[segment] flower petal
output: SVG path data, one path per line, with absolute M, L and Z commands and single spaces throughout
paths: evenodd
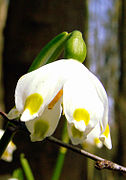
M 31 140 L 34 141 L 40 141 L 49 136 L 53 134 L 56 128 L 60 118 L 62 110 L 61 103 L 61 98 L 54 106 L 52 109 L 48 109 L 48 105 L 45 109 L 41 116 L 33 120 L 28 121 L 25 123 L 27 127 L 31 134 Z
M 89 79 L 88 76 L 82 76 L 72 79 L 68 80 L 65 84 L 63 90 L 63 96 L 64 112 L 67 119 L 69 123 L 73 123 L 75 127 L 76 128 L 80 131 L 85 131 L 85 136 L 92 130 L 99 121 L 103 118 L 104 106 L 99 97 L 95 88 L 92 83 Z
M 68 131 L 69 136 L 72 142 L 72 144 L 76 145 L 80 144 L 84 143 L 83 142 L 86 138 L 86 137 L 83 131 L 78 130 L 73 123 L 67 123 Z
M 61 76 L 62 68 L 61 70 L 62 64 L 62 60 L 60 64 L 58 60 L 58 63 L 51 63 L 40 68 L 25 75 L 20 78 L 17 84 L 15 92 L 15 101 L 16 107 L 19 112 L 23 113 L 21 119 L 23 121 L 27 121 L 35 118 L 42 114 L 42 113 L 44 109 L 56 95 L 62 87 L 64 82 L 64 80 Z M 64 59 L 63 63 L 65 61 Z
M 102 84 L 95 75 L 90 72 L 89 75 L 90 82 L 91 80 L 93 84 L 102 103 L 104 107 L 104 109 L 103 118 L 101 118 L 100 123 L 102 128 L 102 132 L 104 132 L 108 122 L 108 99 L 107 94 Z
M 104 145 L 103 144 L 100 140 L 99 137 L 101 133 L 101 130 L 99 122 L 92 131 L 88 134 L 87 138 L 84 142 L 84 144 L 88 144 L 95 145 L 99 148 L 100 148 Z
M 112 145 L 111 138 L 110 134 L 109 125 L 107 124 L 106 128 L 103 134 L 101 134 L 100 139 L 103 143 L 108 149 L 112 149 Z

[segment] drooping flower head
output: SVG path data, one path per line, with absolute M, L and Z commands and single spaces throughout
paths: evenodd
M 81 144 L 88 136 L 99 123 L 99 137 L 104 144 L 107 145 L 106 130 L 108 126 L 108 100 L 107 95 L 101 83 L 84 65 L 77 61 L 72 59 L 67 60 L 63 59 L 46 65 L 21 77 L 18 82 L 16 87 L 15 94 L 15 101 L 16 109 L 13 109 L 9 116 L 15 117 L 13 115 L 16 111 L 16 114 L 20 114 L 20 120 L 25 122 L 27 127 L 31 134 L 31 141 L 38 141 L 42 140 L 48 136 L 52 135 L 56 128 L 61 115 L 62 109 L 62 103 L 63 105 L 63 110 L 65 114 L 68 123 L 68 132 L 71 140 L 73 144 Z M 111 140 L 109 143 L 111 144 Z
M 16 149 L 16 145 L 11 141 L 10 141 L 6 149 L 1 158 L 2 159 L 5 161 L 10 162 L 12 161 L 13 157 L 12 158 L 13 153 Z M 4 130 L 0 129 L 0 139 L 4 133 Z

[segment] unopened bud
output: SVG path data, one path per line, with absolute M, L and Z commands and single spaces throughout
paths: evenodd
M 80 31 L 76 30 L 72 32 L 69 38 L 66 42 L 64 49 L 64 57 L 68 59 L 75 59 L 81 62 L 83 62 L 85 60 L 86 54 L 86 46 L 82 36 L 82 33 Z

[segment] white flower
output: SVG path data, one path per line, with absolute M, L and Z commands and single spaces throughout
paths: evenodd
M 108 123 L 108 99 L 104 88 L 101 83 L 84 65 L 77 61 L 72 59 L 66 60 L 62 59 L 46 65 L 21 77 L 18 82 L 16 87 L 15 94 L 15 101 L 16 109 L 14 109 L 8 114 L 11 119 L 16 117 L 20 113 L 21 116 L 20 119 L 25 122 L 28 129 L 31 133 L 31 137 L 32 141 L 37 141 L 41 140 L 50 135 L 54 132 L 58 123 L 62 110 L 61 104 L 63 101 L 63 108 L 68 124 L 68 132 L 73 144 L 80 144 L 86 139 L 88 134 L 95 128 L 98 123 L 100 124 L 101 134 L 104 132 Z M 104 143 L 105 137 L 101 136 L 101 139 Z
M 73 143 L 74 144 L 82 143 L 90 132 L 96 125 L 98 122 L 102 122 L 103 118 L 104 110 L 104 105 L 102 101 L 101 101 L 97 92 L 93 84 L 89 79 L 87 76 L 84 76 L 79 79 L 80 80 L 73 78 L 75 79 L 71 79 L 66 82 L 63 89 L 63 96 L 64 112 L 66 117 L 68 121 L 68 131 L 70 136 Z M 78 132 L 77 134 L 77 130 L 79 130 Z M 81 131 L 81 135 L 80 133 Z
M 16 150 L 16 146 L 15 145 L 11 140 L 7 147 L 1 158 L 2 159 L 5 161 L 11 162 L 12 160 L 12 156 L 13 152 Z M 0 129 L 0 139 L 4 133 L 4 130 Z

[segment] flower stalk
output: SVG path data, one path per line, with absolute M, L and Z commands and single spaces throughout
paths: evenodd
M 24 171 L 25 175 L 27 179 L 28 180 L 34 180 L 34 177 L 31 169 L 29 164 L 27 160 L 24 156 L 24 154 L 21 154 L 20 159 L 22 167 Z

